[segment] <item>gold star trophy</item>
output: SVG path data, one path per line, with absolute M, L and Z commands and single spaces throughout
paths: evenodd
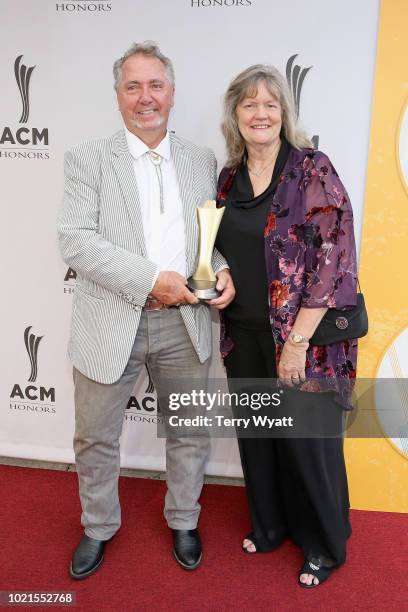
M 187 281 L 189 289 L 201 300 L 208 300 L 218 297 L 220 293 L 215 289 L 217 281 L 217 279 L 212 268 L 211 261 L 216 237 L 225 208 L 216 208 L 216 200 L 206 200 L 203 205 L 197 208 L 197 212 L 199 231 L 199 244 L 198 263 L 196 271 Z

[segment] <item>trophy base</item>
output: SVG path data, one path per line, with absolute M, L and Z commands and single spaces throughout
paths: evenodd
M 215 289 L 218 280 L 212 281 L 206 281 L 196 280 L 190 277 L 187 282 L 188 287 L 194 294 L 198 299 L 203 300 L 208 300 L 217 298 L 221 293 Z

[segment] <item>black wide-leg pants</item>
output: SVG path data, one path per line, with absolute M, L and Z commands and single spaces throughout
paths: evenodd
M 303 549 L 305 559 L 314 559 L 327 566 L 337 566 L 344 562 L 346 557 L 346 540 L 350 534 L 348 485 L 343 452 L 343 438 L 339 437 L 292 437 L 278 438 L 258 437 L 238 439 L 252 526 L 250 537 L 254 542 L 258 550 L 265 551 L 275 549 L 288 536 Z M 227 321 L 227 332 L 234 342 L 234 348 L 225 359 L 225 363 L 230 389 L 234 391 L 234 379 L 255 379 L 276 378 L 275 345 L 270 330 L 260 331 L 241 328 Z M 314 418 L 324 411 L 325 418 L 330 410 L 331 423 L 337 423 L 337 431 L 341 431 L 344 410 L 335 401 L 332 393 L 302 393 L 302 410 L 310 411 Z M 269 407 L 270 413 L 273 417 L 273 407 Z

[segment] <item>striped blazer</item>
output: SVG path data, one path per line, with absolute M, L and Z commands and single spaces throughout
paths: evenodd
M 75 367 L 86 376 L 98 382 L 109 384 L 119 379 L 127 365 L 139 323 L 143 306 L 149 293 L 157 266 L 147 259 L 138 191 L 131 156 L 127 146 L 125 134 L 123 129 L 109 138 L 86 142 L 76 147 L 65 155 L 65 189 L 63 203 L 58 216 L 58 230 L 63 260 L 77 273 L 68 353 Z M 185 227 L 187 278 L 195 271 L 198 249 L 198 227 L 196 217 L 196 207 L 205 200 L 216 198 L 216 161 L 213 152 L 170 134 L 171 153 L 180 189 Z M 210 308 L 204 304 L 180 306 L 180 311 L 193 345 L 202 363 L 210 356 L 212 343 Z M 214 271 L 218 271 L 226 262 L 215 250 L 213 258 Z

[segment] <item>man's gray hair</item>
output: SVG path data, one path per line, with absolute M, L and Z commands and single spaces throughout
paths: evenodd
M 156 58 L 162 62 L 165 68 L 167 77 L 171 86 L 175 84 L 175 78 L 174 69 L 171 60 L 161 52 L 157 44 L 153 41 L 148 40 L 141 43 L 135 43 L 126 51 L 122 57 L 115 61 L 113 67 L 114 83 L 114 87 L 117 92 L 121 78 L 122 68 L 124 63 L 129 57 L 137 55 L 144 55 L 144 56 Z

